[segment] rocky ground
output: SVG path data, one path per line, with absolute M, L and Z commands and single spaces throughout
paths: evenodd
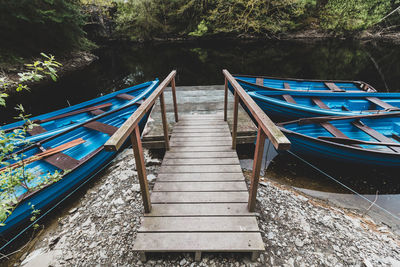
M 267 250 L 254 262 L 250 262 L 249 255 L 233 254 L 204 254 L 201 262 L 195 262 L 192 254 L 160 254 L 150 255 L 146 263 L 140 262 L 138 253 L 131 252 L 143 212 L 138 181 L 136 175 L 132 150 L 128 148 L 118 156 L 106 173 L 99 177 L 99 181 L 82 197 L 77 205 L 72 207 L 59 220 L 57 224 L 42 235 L 34 247 L 17 260 L 16 266 L 91 266 L 95 265 L 118 266 L 291 266 L 400 266 L 400 239 L 383 225 L 376 225 L 369 219 L 343 209 L 331 206 L 274 182 L 261 183 L 258 193 L 258 221 Z M 149 156 L 148 151 L 145 151 L 149 180 L 154 182 L 160 161 Z

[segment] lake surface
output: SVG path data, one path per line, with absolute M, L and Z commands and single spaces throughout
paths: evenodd
M 247 42 L 219 41 L 215 42 L 164 44 L 151 44 L 135 45 L 123 43 L 110 46 L 94 51 L 101 58 L 84 69 L 59 79 L 57 83 L 50 82 L 43 86 L 32 88 L 32 92 L 19 94 L 8 98 L 8 108 L 0 110 L 0 123 L 11 122 L 16 113 L 12 108 L 18 103 L 22 103 L 29 114 L 36 115 L 78 103 L 127 86 L 158 78 L 162 80 L 172 69 L 177 69 L 177 85 L 200 85 L 223 84 L 222 68 L 227 68 L 231 73 L 256 74 L 271 76 L 322 79 L 333 79 L 362 80 L 372 85 L 380 91 L 400 91 L 400 47 L 387 44 L 364 44 L 352 42 L 329 41 L 310 43 L 287 41 Z
M 61 78 L 58 82 L 32 88 L 32 92 L 25 92 L 8 98 L 8 108 L 1 108 L 0 119 L 1 124 L 13 121 L 13 117 L 17 114 L 12 108 L 18 103 L 22 103 L 28 114 L 37 115 L 81 102 L 128 86 L 157 78 L 161 80 L 174 68 L 178 71 L 176 82 L 177 86 L 223 84 L 222 68 L 226 68 L 232 73 L 265 75 L 269 76 L 318 79 L 363 80 L 382 92 L 393 92 L 400 91 L 400 47 L 385 43 L 367 43 L 336 41 L 327 41 L 312 43 L 288 41 L 253 42 L 213 41 L 215 42 L 135 45 L 125 43 L 115 44 L 94 51 L 100 59 L 82 70 Z M 355 169 L 350 166 L 336 166 L 329 163 L 319 166 L 359 193 L 373 196 L 377 193 L 395 195 L 400 194 L 400 184 L 397 173 L 375 170 Z M 315 190 L 322 192 L 350 193 L 341 186 L 287 155 L 276 157 L 266 176 L 297 187 Z M 392 201 L 385 206 L 400 216 L 400 211 L 392 209 L 400 205 L 400 198 L 399 201 Z

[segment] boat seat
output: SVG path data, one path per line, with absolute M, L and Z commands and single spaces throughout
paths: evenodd
M 319 108 L 328 110 L 330 109 L 320 98 L 316 97 L 312 97 L 311 99 Z
M 264 79 L 262 78 L 256 78 L 256 84 L 259 85 L 263 86 L 264 84 Z
M 320 125 L 330 133 L 334 136 L 337 137 L 344 138 L 348 138 L 345 134 L 333 125 L 331 123 L 327 122 L 321 122 Z
M 336 92 L 345 92 L 345 90 L 341 88 L 338 87 L 335 83 L 329 82 L 324 82 L 325 86 L 329 88 L 331 91 Z
M 283 94 L 282 97 L 285 98 L 283 99 L 289 103 L 295 104 L 297 103 L 291 95 L 287 94 Z
M 74 168 L 79 165 L 80 161 L 65 154 L 61 152 L 58 153 L 53 155 L 52 155 L 42 160 L 62 170 L 70 170 Z
M 131 100 L 135 98 L 134 96 L 124 93 L 120 94 L 119 94 L 115 97 L 126 100 Z
M 97 110 L 90 111 L 91 114 L 95 116 L 105 113 L 105 111 L 101 109 L 97 109 Z
M 290 83 L 284 82 L 283 84 L 285 89 L 291 89 L 290 85 L 288 84 Z
M 360 121 L 359 120 L 355 120 L 357 121 L 352 122 L 353 125 L 369 135 L 375 139 L 381 142 L 383 142 L 390 143 L 394 141 L 390 138 L 369 127 Z M 388 146 L 389 148 L 395 152 L 396 152 L 400 153 L 400 147 Z
M 111 125 L 96 121 L 92 121 L 92 122 L 87 123 L 84 125 L 83 126 L 90 129 L 105 133 L 111 136 L 112 135 L 118 130 L 118 127 L 113 126 Z
M 47 132 L 47 130 L 41 126 L 39 125 L 34 125 L 32 129 L 28 129 L 27 132 L 32 136 Z
M 366 99 L 376 105 L 381 107 L 386 110 L 400 110 L 400 108 L 390 105 L 392 104 L 387 103 L 376 97 L 366 97 Z

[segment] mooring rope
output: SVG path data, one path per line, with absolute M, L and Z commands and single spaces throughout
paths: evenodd
M 304 163 L 316 170 L 320 172 L 322 174 L 334 181 L 353 193 L 358 196 L 370 203 L 372 207 L 374 205 L 382 210 L 388 214 L 392 216 L 398 220 L 400 220 L 400 217 L 399 217 L 382 207 L 378 205 L 374 202 L 370 200 L 353 189 L 336 179 L 332 176 L 327 173 L 311 163 L 307 161 L 301 157 L 292 152 L 288 150 L 285 152 L 287 152 L 303 162 Z

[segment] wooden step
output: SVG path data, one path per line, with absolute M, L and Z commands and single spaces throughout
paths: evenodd
M 158 173 L 157 181 L 164 182 L 171 182 L 175 181 L 184 182 L 190 182 L 213 181 L 240 181 L 244 180 L 244 177 L 242 173 L 171 173 L 160 173 L 159 175 Z
M 199 192 L 206 191 L 210 192 L 214 191 L 218 192 L 229 191 L 243 191 L 247 192 L 247 187 L 244 181 L 226 182 L 182 182 L 160 182 L 156 183 L 153 189 L 153 192 Z

